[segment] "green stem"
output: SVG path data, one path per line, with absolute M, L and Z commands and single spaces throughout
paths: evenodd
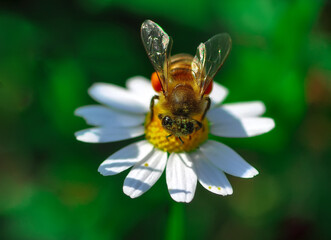
M 172 202 L 169 213 L 167 227 L 167 231 L 165 235 L 165 239 L 168 240 L 180 240 L 184 239 L 184 204 L 182 203 Z

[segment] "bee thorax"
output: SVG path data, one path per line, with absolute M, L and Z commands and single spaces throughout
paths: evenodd
M 170 108 L 171 106 L 171 111 L 174 115 L 181 116 L 187 116 L 197 111 L 197 108 L 198 104 L 195 98 L 195 96 L 193 88 L 189 85 L 177 85 L 173 90 L 172 94 L 170 94 L 169 98 Z

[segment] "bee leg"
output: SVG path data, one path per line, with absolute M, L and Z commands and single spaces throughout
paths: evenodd
M 194 120 L 194 121 L 196 125 L 195 129 L 196 131 L 200 130 L 203 126 L 204 125 L 200 122 L 196 120 Z
M 181 137 L 178 137 L 178 138 L 181 142 L 181 144 L 184 144 L 183 139 L 182 141 Z
M 171 134 L 167 136 L 166 137 L 166 138 L 169 142 L 169 139 L 167 139 L 173 135 Z
M 209 110 L 211 103 L 211 101 L 209 97 L 207 97 L 206 96 L 205 101 L 207 101 L 207 105 L 202 116 L 201 121 L 204 120 L 205 117 L 208 110 Z
M 151 100 L 150 105 L 150 112 L 151 116 L 150 117 L 150 121 L 151 121 L 153 120 L 154 110 L 155 101 L 156 99 L 159 100 L 159 96 L 158 95 L 154 95 Z

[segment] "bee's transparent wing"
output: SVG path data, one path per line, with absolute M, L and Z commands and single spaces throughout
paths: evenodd
M 170 53 L 172 45 L 172 40 L 164 30 L 157 24 L 150 20 L 143 21 L 141 28 L 141 35 L 142 41 L 147 53 L 150 60 L 152 64 L 158 75 L 161 82 L 163 93 L 166 95 L 168 87 L 168 81 L 167 83 L 168 75 L 168 71 L 169 67 L 168 60 L 170 57 Z
M 197 84 L 200 88 L 200 96 L 202 97 L 206 89 L 226 59 L 231 49 L 232 41 L 230 35 L 226 33 L 222 33 L 214 36 L 204 43 L 202 43 L 198 46 L 197 51 L 192 63 L 192 69 L 196 76 Z

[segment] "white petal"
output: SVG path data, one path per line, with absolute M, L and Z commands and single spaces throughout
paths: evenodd
M 200 183 L 203 187 L 212 192 L 216 194 L 223 195 L 231 195 L 233 192 L 231 185 L 227 179 L 224 173 L 213 165 L 198 149 L 196 152 L 190 154 L 190 158 L 192 159 L 194 163 L 194 167 Z
M 181 153 L 183 154 L 172 153 L 168 160 L 166 171 L 166 179 L 169 192 L 171 196 L 175 201 L 180 202 L 189 202 L 193 199 L 195 192 L 197 181 L 197 177 L 193 169 L 192 163 L 187 154 Z
M 151 188 L 158 179 L 159 179 L 163 172 L 167 161 L 167 153 L 156 149 L 155 149 L 151 153 L 140 162 L 135 165 L 130 172 L 126 178 L 124 182 L 123 189 L 124 193 L 132 198 L 135 198 L 140 196 L 145 192 Z
M 200 149 L 205 156 L 217 167 L 225 172 L 234 176 L 245 178 L 249 178 L 253 177 L 259 173 L 255 168 L 250 165 L 239 155 L 233 150 L 227 146 L 221 143 L 212 140 L 208 140 L 207 142 L 200 146 Z
M 148 109 L 150 105 L 151 98 L 155 95 L 157 95 L 157 94 L 153 89 L 151 83 L 147 78 L 140 76 L 135 76 L 137 77 L 133 77 L 127 80 L 126 85 L 128 89 L 138 95 L 140 98 L 144 103 L 146 108 Z
M 260 101 L 252 101 L 252 102 L 232 103 L 228 104 L 224 104 L 220 107 L 222 108 L 234 115 L 240 117 L 253 117 L 260 116 L 265 113 L 266 108 L 265 107 L 264 103 Z
M 212 91 L 209 96 L 211 100 L 212 104 L 212 106 L 215 105 L 219 104 L 225 99 L 228 94 L 228 90 L 226 88 L 219 84 L 214 81 L 213 83 L 213 87 Z
M 227 122 L 231 122 L 239 120 L 237 119 L 239 118 L 228 111 L 221 107 L 215 107 L 217 108 L 210 109 L 207 113 L 207 117 L 208 119 L 213 125 L 222 123 Z
M 99 166 L 98 170 L 101 174 L 105 176 L 118 174 L 119 173 L 129 168 L 147 156 L 153 149 L 153 145 L 148 142 L 145 140 L 142 141 L 133 143 L 121 149 L 113 154 L 109 157 Z
M 239 119 L 235 118 L 231 121 L 226 121 L 217 123 L 212 125 L 210 129 L 211 134 L 218 136 L 225 137 L 239 137 L 237 138 L 246 137 L 250 137 L 259 135 L 268 132 L 274 128 L 275 124 L 273 119 L 269 118 L 256 117 L 252 118 L 245 118 Z
M 136 114 L 127 114 L 122 112 L 116 111 L 104 106 L 98 105 L 92 105 L 88 106 L 84 106 L 76 109 L 75 114 L 76 115 L 84 118 L 88 124 L 98 126 L 136 126 L 141 124 L 144 122 L 145 116 Z
M 138 126 L 134 127 L 122 127 L 108 128 L 110 127 L 104 128 L 92 128 L 79 131 L 75 133 L 76 139 L 80 141 L 92 143 L 101 143 L 119 141 L 121 140 L 133 138 L 144 134 L 144 127 L 142 126 Z
M 143 102 L 138 96 L 131 92 L 121 87 L 112 84 L 100 83 L 95 83 L 90 87 L 88 92 L 93 99 L 101 103 L 117 109 L 122 111 L 126 111 L 132 113 L 144 113 L 148 111 Z

